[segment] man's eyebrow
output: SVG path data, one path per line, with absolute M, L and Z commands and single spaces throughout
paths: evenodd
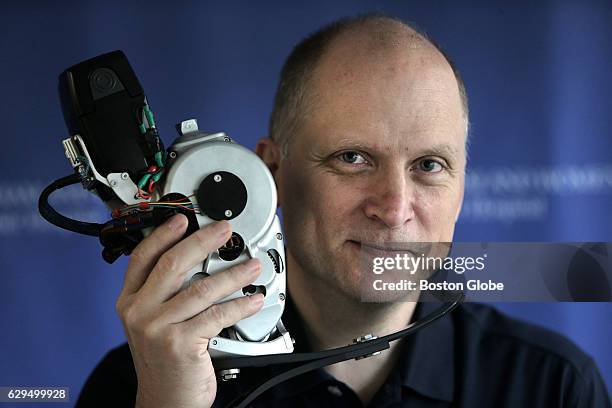
M 404 150 L 408 151 L 415 152 L 420 156 L 425 156 L 429 155 L 436 156 L 444 156 L 454 158 L 459 155 L 459 151 L 453 146 L 446 144 L 440 144 L 431 146 L 421 149 L 412 149 L 408 147 Z M 375 153 L 379 152 L 375 145 L 376 144 L 365 143 L 347 138 L 343 138 L 333 144 L 333 149 L 336 150 L 351 149 L 367 151 Z
M 349 149 L 366 150 L 375 150 L 374 146 L 366 143 L 361 142 L 348 138 L 343 138 L 333 143 L 333 149 L 346 149 L 351 148 Z
M 421 152 L 422 155 L 430 155 L 445 156 L 456 157 L 459 153 L 456 148 L 446 144 L 437 145 L 423 149 Z

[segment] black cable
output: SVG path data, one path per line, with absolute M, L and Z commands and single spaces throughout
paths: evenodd
M 301 374 L 332 364 L 358 357 L 362 357 L 389 348 L 389 342 L 405 337 L 427 326 L 456 308 L 463 300 L 465 296 L 462 291 L 454 300 L 432 312 L 423 318 L 412 323 L 402 330 L 379 338 L 368 340 L 364 342 L 338 348 L 312 353 L 283 354 L 277 355 L 222 360 L 224 368 L 236 368 L 250 366 L 263 366 L 273 364 L 288 364 L 306 360 L 306 363 L 288 370 L 267 380 L 253 389 L 231 401 L 227 407 L 236 408 L 244 408 L 260 395 L 274 386 Z M 219 365 L 215 364 L 217 370 Z
M 234 408 L 245 408 L 248 404 L 252 402 L 260 395 L 271 388 L 294 377 L 332 364 L 384 350 L 390 347 L 389 342 L 379 342 L 376 344 L 368 345 L 367 352 L 362 348 L 355 350 L 349 350 L 339 355 L 333 355 L 329 357 L 314 360 L 283 372 L 275 376 L 256 387 L 254 390 L 250 391 L 246 397 L 243 395 L 232 401 L 228 406 Z
M 94 236 L 98 237 L 103 224 L 85 222 L 72 219 L 62 215 L 55 210 L 50 204 L 48 200 L 50 195 L 55 191 L 70 185 L 76 184 L 81 182 L 80 176 L 75 173 L 56 180 L 44 189 L 39 198 L 38 205 L 41 216 L 51 223 L 61 228 L 85 235 Z

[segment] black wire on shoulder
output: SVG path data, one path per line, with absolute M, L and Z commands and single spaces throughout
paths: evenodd
M 251 366 L 262 366 L 276 364 L 288 364 L 305 361 L 302 365 L 289 369 L 273 377 L 231 401 L 226 407 L 231 408 L 244 408 L 264 392 L 277 385 L 294 377 L 310 371 L 353 358 L 366 356 L 378 351 L 384 350 L 390 347 L 389 343 L 414 333 L 419 330 L 424 328 L 453 310 L 464 300 L 465 294 L 461 291 L 454 300 L 440 307 L 423 318 L 412 323 L 402 330 L 382 337 L 351 345 L 319 352 L 307 353 L 285 354 L 221 360 L 222 364 L 214 364 L 217 370 L 220 365 L 224 368 L 235 368 Z
M 39 197 L 38 206 L 41 216 L 51 223 L 61 228 L 85 235 L 94 236 L 98 237 L 103 224 L 85 222 L 72 219 L 58 213 L 50 204 L 48 200 L 50 195 L 55 191 L 70 185 L 76 184 L 81 182 L 80 176 L 75 173 L 59 179 L 55 181 L 45 188 Z

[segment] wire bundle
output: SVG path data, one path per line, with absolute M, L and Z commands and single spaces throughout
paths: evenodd
M 167 156 L 167 152 L 163 149 L 155 123 L 154 115 L 145 99 L 145 103 L 142 108 L 142 112 L 138 116 L 139 129 L 148 144 L 155 145 L 155 151 L 154 156 L 155 164 L 149 165 L 147 172 L 143 176 L 138 183 L 138 192 L 135 198 L 140 198 L 149 200 L 165 170 L 164 166 Z
M 152 202 L 142 202 L 118 208 L 112 211 L 111 216 L 114 218 L 120 218 L 135 214 L 139 212 L 147 211 L 151 211 L 155 208 L 171 208 L 173 209 L 178 208 L 199 214 L 199 207 L 191 202 L 188 198 L 194 197 L 194 193 L 186 198 L 181 198 L 173 200 L 167 200 Z

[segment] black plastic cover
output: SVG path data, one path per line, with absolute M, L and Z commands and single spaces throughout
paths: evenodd
M 71 135 L 80 134 L 84 141 L 94 165 L 100 174 L 105 177 L 110 173 L 114 173 L 127 171 L 132 176 L 136 176 L 146 171 L 145 152 L 147 148 L 145 141 L 139 129 L 139 115 L 145 102 L 144 92 L 123 51 L 114 51 L 84 61 L 69 68 L 62 73 L 59 78 L 60 99 L 66 124 Z

